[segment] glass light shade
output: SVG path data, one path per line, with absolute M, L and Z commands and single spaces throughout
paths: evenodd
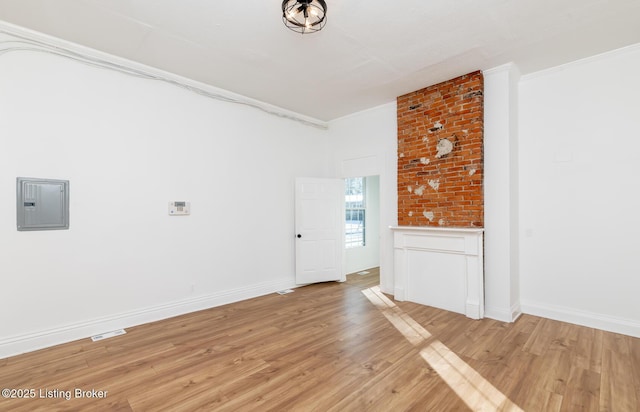
M 324 0 L 284 0 L 282 3 L 283 21 L 286 27 L 294 31 L 302 34 L 316 32 L 322 29 L 326 23 L 326 13 L 327 7 Z

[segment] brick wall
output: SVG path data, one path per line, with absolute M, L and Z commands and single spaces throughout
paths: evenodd
M 405 226 L 483 227 L 484 206 L 483 193 L 483 80 L 481 71 L 477 71 L 397 98 L 398 139 L 398 225 Z

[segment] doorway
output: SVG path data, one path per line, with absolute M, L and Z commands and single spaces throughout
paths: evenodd
M 354 191 L 349 191 L 347 185 L 347 179 L 345 179 L 345 240 L 344 266 L 346 274 L 351 274 L 380 266 L 380 180 L 379 175 L 362 177 L 362 186 L 363 190 L 362 203 L 353 195 Z M 358 242 L 353 241 L 358 238 Z

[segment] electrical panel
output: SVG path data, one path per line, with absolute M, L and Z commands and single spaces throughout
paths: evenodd
M 69 228 L 69 180 L 64 180 L 29 178 L 17 177 L 17 231 L 62 230 Z
M 169 202 L 169 215 L 189 215 L 190 213 L 190 202 L 182 201 L 171 201 L 173 202 Z

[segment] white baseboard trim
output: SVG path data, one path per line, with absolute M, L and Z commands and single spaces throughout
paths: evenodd
M 522 303 L 518 302 L 513 305 L 512 304 L 511 313 L 511 322 L 515 322 L 522 314 L 521 304 Z
M 472 319 L 480 319 L 484 316 L 481 312 L 481 308 L 479 304 L 475 302 L 466 302 L 465 307 L 465 316 L 466 316 Z
M 522 315 L 520 304 L 519 302 L 512 305 L 510 309 L 499 308 L 495 307 L 485 306 L 485 312 L 484 317 L 500 321 L 509 323 L 513 322 Z
M 287 278 L 224 291 L 213 294 L 191 298 L 106 317 L 94 319 L 67 325 L 61 327 L 0 339 L 0 359 L 57 345 L 115 330 L 127 328 L 139 325 L 244 300 L 286 289 L 292 289 L 297 287 L 293 278 Z
M 627 319 L 585 311 L 553 305 L 541 302 L 527 301 L 522 301 L 522 312 L 528 314 L 589 327 L 640 338 L 640 321 L 631 319 Z
M 404 289 L 402 288 L 395 287 L 393 291 L 394 299 L 395 300 L 400 301 L 404 301 L 405 299 Z

